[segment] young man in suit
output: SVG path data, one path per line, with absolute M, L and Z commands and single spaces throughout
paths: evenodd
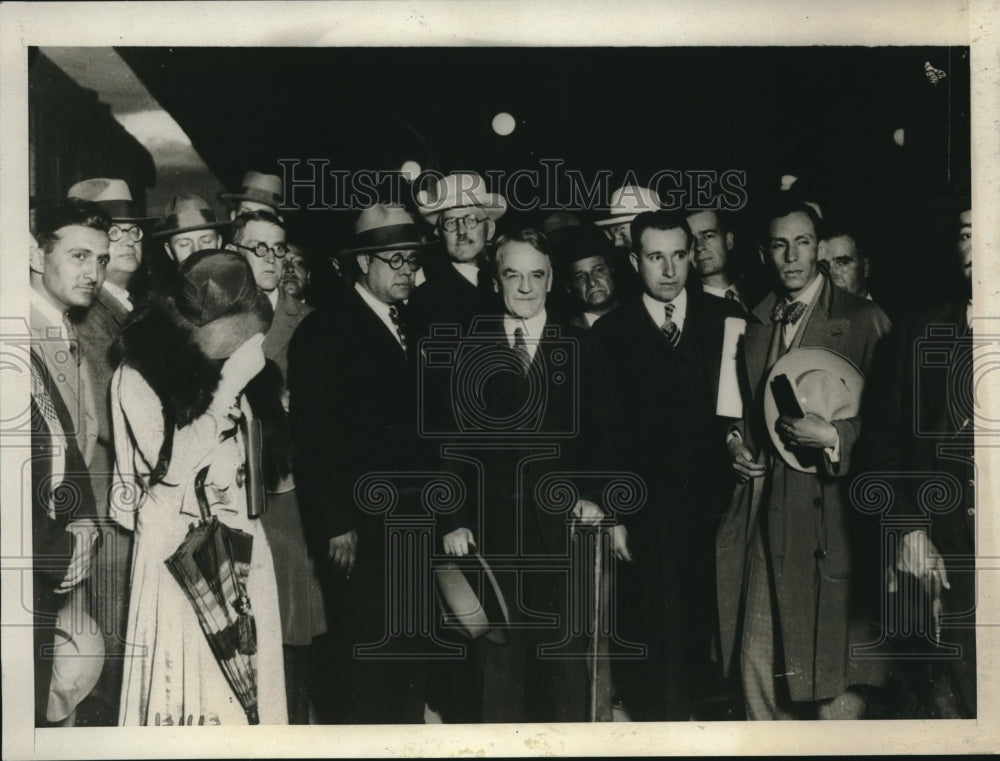
M 755 303 L 753 295 L 748 293 L 747 282 L 741 282 L 737 272 L 735 244 L 732 217 L 728 212 L 708 209 L 704 210 L 688 210 L 686 217 L 694 238 L 693 265 L 701 281 L 703 290 L 711 295 L 731 300 L 738 304 L 744 313 Z
M 723 444 L 726 421 L 715 416 L 726 318 L 740 316 L 735 304 L 705 294 L 692 274 L 692 234 L 682 213 L 668 211 L 643 212 L 633 220 L 631 264 L 640 277 L 643 292 L 597 322 L 589 334 L 592 341 L 589 374 L 596 379 L 586 406 L 592 413 L 588 434 L 593 443 L 592 463 L 596 469 L 632 471 L 642 478 L 647 490 L 645 503 L 637 512 L 619 518 L 619 557 L 635 562 L 619 567 L 618 601 L 623 636 L 646 646 L 647 658 L 640 662 L 622 662 L 616 673 L 619 695 L 634 720 L 688 720 L 691 716 L 694 682 L 705 678 L 713 629 L 712 538 L 727 497 L 726 452 Z
M 570 587 L 558 564 L 570 556 L 567 512 L 551 509 L 536 490 L 549 473 L 579 469 L 579 432 L 575 428 L 579 413 L 579 333 L 562 330 L 546 311 L 546 302 L 554 276 L 548 244 L 543 233 L 528 229 L 498 237 L 491 275 L 504 307 L 503 316 L 480 318 L 474 325 L 469 340 L 460 345 L 456 367 L 468 369 L 469 375 L 455 382 L 459 404 L 477 409 L 470 428 L 457 425 L 452 447 L 459 450 L 465 433 L 474 447 L 468 454 L 480 463 L 485 482 L 476 509 L 464 508 L 444 522 L 450 530 L 442 537 L 445 553 L 462 557 L 476 548 L 486 559 L 504 563 L 494 572 L 510 613 L 505 645 L 480 638 L 469 645 L 476 677 L 466 698 L 470 710 L 466 722 L 587 721 L 587 673 L 582 654 L 575 658 L 546 657 L 540 648 L 561 642 L 567 631 Z M 539 613 L 554 617 L 547 626 Z
M 115 459 L 109 397 L 111 378 L 118 365 L 111 350 L 134 308 L 129 285 L 142 265 L 144 226 L 156 218 L 142 216 L 136 208 L 127 184 L 121 179 L 96 178 L 82 181 L 69 188 L 68 197 L 92 201 L 104 208 L 111 218 L 109 259 L 103 284 L 90 308 L 72 310 L 70 314 L 90 369 L 98 420 L 98 445 L 90 468 L 95 491 L 97 512 L 101 522 L 102 539 L 96 555 L 93 595 L 94 617 L 102 628 L 108 657 L 100 682 L 78 713 L 78 724 L 114 726 L 118 718 L 128 598 L 127 584 L 133 535 L 109 517 L 109 498 Z
M 785 201 L 770 214 L 763 252 L 776 277 L 776 288 L 750 313 L 738 361 L 745 396 L 743 420 L 731 427 L 727 440 L 732 466 L 739 480 L 717 539 L 717 570 L 723 666 L 740 670 L 748 719 L 861 718 L 865 702 L 849 687 L 878 678 L 863 660 L 849 658 L 849 646 L 869 641 L 872 612 L 862 598 L 878 580 L 862 578 L 866 557 L 860 552 L 848 493 L 849 477 L 854 471 L 853 453 L 861 428 L 862 416 L 829 422 L 811 412 L 800 418 L 780 417 L 775 425 L 783 443 L 812 453 L 819 463 L 817 473 L 792 468 L 779 454 L 763 421 L 765 382 L 772 366 L 785 353 L 800 348 L 824 348 L 840 354 L 867 375 L 882 338 L 889 331 L 889 320 L 879 306 L 834 287 L 828 276 L 817 266 L 821 222 L 811 205 Z
M 111 224 L 106 212 L 95 203 L 73 198 L 52 209 L 39 209 L 35 235 L 38 243 L 30 252 L 32 450 L 32 496 L 34 572 L 33 589 L 36 726 L 45 726 L 53 657 L 41 651 L 53 644 L 55 617 L 67 594 L 90 576 L 95 544 L 99 533 L 96 526 L 94 496 L 88 472 L 97 444 L 97 420 L 88 365 L 66 313 L 73 307 L 90 307 L 101 287 L 109 258 L 108 230 Z
M 295 331 L 289 349 L 289 385 L 296 482 L 308 534 L 314 541 L 332 624 L 334 674 L 329 675 L 340 692 L 333 720 L 348 723 L 420 723 L 424 718 L 423 664 L 417 659 L 364 659 L 355 657 L 354 646 L 379 642 L 388 630 L 387 609 L 390 591 L 386 568 L 386 516 L 366 510 L 356 489 L 360 479 L 370 472 L 417 472 L 423 465 L 423 451 L 417 428 L 416 346 L 406 326 L 403 307 L 412 292 L 424 244 L 414 221 L 403 208 L 378 204 L 360 213 L 348 254 L 353 255 L 356 272 L 355 286 L 331 308 L 310 313 Z M 421 509 L 417 493 L 402 489 L 392 513 L 410 513 Z

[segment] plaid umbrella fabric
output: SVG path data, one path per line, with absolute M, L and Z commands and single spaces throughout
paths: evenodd
M 193 607 L 211 650 L 244 710 L 250 724 L 259 724 L 256 668 L 252 658 L 256 651 L 256 628 L 246 590 L 246 584 L 252 552 L 253 537 L 242 531 L 225 526 L 211 513 L 205 493 L 206 466 L 195 476 L 195 487 L 202 518 L 197 524 L 192 524 L 185 539 L 165 562 L 171 573 L 181 586 Z

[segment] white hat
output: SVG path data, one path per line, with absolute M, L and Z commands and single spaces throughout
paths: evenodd
M 611 196 L 609 208 L 609 217 L 593 222 L 598 226 L 607 226 L 630 222 L 639 214 L 648 211 L 656 211 L 662 209 L 662 204 L 658 195 L 654 190 L 638 186 L 626 185 L 614 191 Z
M 417 202 L 420 214 L 430 225 L 435 225 L 441 212 L 453 208 L 476 207 L 481 208 L 494 222 L 505 213 L 507 206 L 506 201 L 499 193 L 488 193 L 484 179 L 474 172 L 456 172 L 439 178 L 432 193 L 427 190 L 420 190 L 417 195 Z
M 94 621 L 84 610 L 85 598 L 81 595 L 74 593 L 58 612 L 56 620 L 51 679 L 46 717 L 51 723 L 64 720 L 94 688 L 103 670 L 105 650 L 103 637 Z

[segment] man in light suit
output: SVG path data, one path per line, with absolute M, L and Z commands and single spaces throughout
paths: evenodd
M 424 452 L 417 427 L 416 346 L 407 327 L 403 305 L 412 292 L 423 242 L 415 222 L 403 208 L 378 204 L 360 213 L 351 247 L 343 255 L 353 255 L 357 278 L 353 289 L 331 307 L 311 312 L 294 332 L 289 349 L 290 414 L 295 452 L 295 476 L 304 522 L 319 562 L 328 611 L 334 612 L 331 629 L 335 673 L 328 678 L 340 692 L 331 719 L 338 723 L 418 723 L 423 721 L 424 683 L 422 663 L 417 659 L 367 660 L 354 657 L 354 646 L 377 642 L 387 633 L 387 602 L 390 593 L 386 573 L 386 527 L 384 517 L 365 510 L 355 486 L 367 472 L 419 472 Z M 416 514 L 421 508 L 416 493 L 401 491 L 394 513 Z
M 590 362 L 595 383 L 586 407 L 592 413 L 588 435 L 593 443 L 592 464 L 595 469 L 634 472 L 643 479 L 647 490 L 646 502 L 637 512 L 619 518 L 621 558 L 635 562 L 619 567 L 619 607 L 624 637 L 647 646 L 647 658 L 640 662 L 622 662 L 615 672 L 619 695 L 634 720 L 689 720 L 694 702 L 693 690 L 708 680 L 709 643 L 713 635 L 712 538 L 727 499 L 726 452 L 723 444 L 726 421 L 716 416 L 726 317 L 740 318 L 736 305 L 703 292 L 692 268 L 693 237 L 682 213 L 666 211 L 640 213 L 633 221 L 631 265 L 641 279 L 643 291 L 597 322 L 589 334 L 592 341 Z
M 110 218 L 99 205 L 78 199 L 69 199 L 57 207 L 39 210 L 35 233 L 38 244 L 30 250 L 30 313 L 32 394 L 32 447 L 34 455 L 32 471 L 33 553 L 34 561 L 33 598 L 36 725 L 45 726 L 53 656 L 40 650 L 53 644 L 55 615 L 68 594 L 90 575 L 97 536 L 93 489 L 87 471 L 96 451 L 98 424 L 88 365 L 67 315 L 70 308 L 91 306 L 102 284 L 108 260 Z
M 850 645 L 871 641 L 871 614 L 865 594 L 878 589 L 878 578 L 861 577 L 870 558 L 858 551 L 866 527 L 857 527 L 846 491 L 854 466 L 852 454 L 861 429 L 861 416 L 829 422 L 810 412 L 801 418 L 780 417 L 775 426 L 784 443 L 813 452 L 820 463 L 818 473 L 802 472 L 790 466 L 778 455 L 763 421 L 764 384 L 772 366 L 786 351 L 815 346 L 842 354 L 866 375 L 890 321 L 877 305 L 836 288 L 817 265 L 821 222 L 811 205 L 787 201 L 772 211 L 763 250 L 776 278 L 776 288 L 750 313 L 738 360 L 745 395 L 743 420 L 731 427 L 727 441 L 733 469 L 740 480 L 717 538 L 717 575 L 723 666 L 741 673 L 747 714 L 749 719 L 860 718 L 865 705 L 859 694 L 848 688 L 879 679 L 869 663 L 848 657 Z
M 141 215 L 136 208 L 129 187 L 122 179 L 95 178 L 77 183 L 68 190 L 68 197 L 92 201 L 104 208 L 111 217 L 109 258 L 103 285 L 89 309 L 73 309 L 70 314 L 91 372 L 98 419 L 98 445 L 90 467 L 98 515 L 101 521 L 102 541 L 97 552 L 92 597 L 94 617 L 101 627 L 105 639 L 106 665 L 98 685 L 78 713 L 78 724 L 111 726 L 117 723 L 120 698 L 128 597 L 127 585 L 133 536 L 109 515 L 110 490 L 115 459 L 109 397 L 111 378 L 118 364 L 111 350 L 134 308 L 129 286 L 142 265 L 144 226 L 156 218 Z

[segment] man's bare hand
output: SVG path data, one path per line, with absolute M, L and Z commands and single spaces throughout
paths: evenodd
M 72 534 L 74 542 L 73 552 L 66 575 L 54 591 L 57 594 L 66 594 L 91 575 L 94 553 L 94 544 L 98 534 L 95 523 L 88 519 L 74 521 L 67 526 L 66 530 Z
M 950 589 L 944 562 L 924 530 L 916 530 L 904 534 L 897 550 L 895 566 L 898 571 L 910 574 L 925 582 L 931 582 L 935 577 L 944 589 Z
M 604 513 L 598 505 L 588 500 L 579 499 L 576 503 L 571 512 L 573 517 L 585 524 L 595 524 L 600 522 L 604 517 Z
M 813 413 L 807 413 L 803 418 L 794 418 L 786 416 L 781 416 L 776 423 L 777 432 L 785 444 L 790 447 L 802 449 L 817 449 L 832 448 L 836 446 L 838 441 L 838 433 L 835 426 Z
M 354 529 L 338 536 L 332 537 L 329 541 L 329 558 L 339 569 L 345 572 L 345 576 L 349 579 L 356 566 L 358 535 Z
M 765 465 L 756 463 L 749 450 L 744 444 L 742 440 L 734 435 L 727 443 L 732 464 L 742 484 L 750 479 L 765 476 L 766 470 Z
M 445 553 L 450 555 L 463 556 L 468 555 L 470 551 L 470 547 L 475 545 L 474 537 L 471 531 L 466 528 L 459 528 L 443 536 L 443 544 Z

